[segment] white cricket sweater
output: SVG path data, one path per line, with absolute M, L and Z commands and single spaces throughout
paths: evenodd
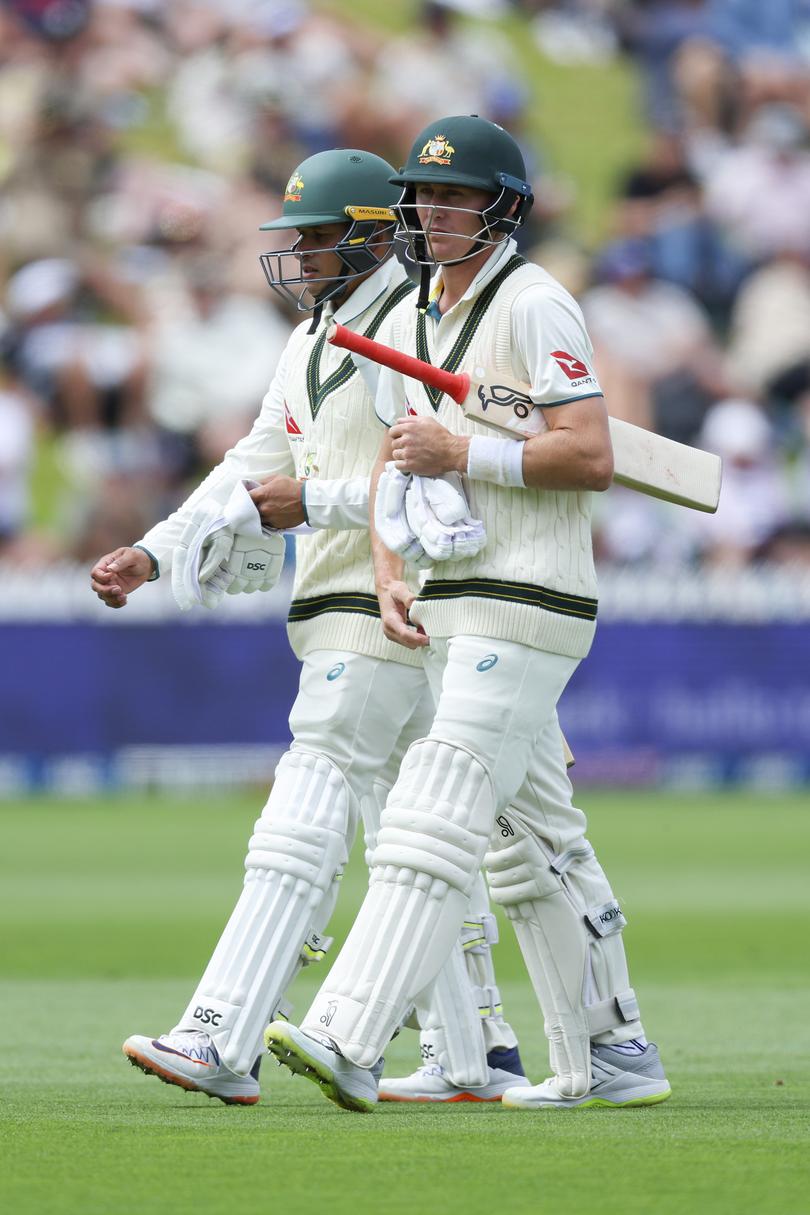
M 296 559 L 293 595 L 288 622 L 290 644 L 299 659 L 315 649 L 342 649 L 414 666 L 421 665 L 421 654 L 388 641 L 383 635 L 375 589 L 368 526 L 368 482 L 384 431 L 375 413 L 369 388 L 349 355 L 325 342 L 325 327 L 331 313 L 328 304 L 317 333 L 309 334 L 309 320 L 298 326 L 291 335 L 252 431 L 234 447 L 174 514 L 149 531 L 140 543 L 157 558 L 161 574 L 170 568 L 174 548 L 196 505 L 207 498 L 224 505 L 238 481 L 249 478 L 259 481 L 274 474 L 308 479 L 303 491 L 305 511 L 313 532 L 296 535 Z M 401 265 L 390 259 L 362 284 L 334 314 L 334 320 L 371 337 L 394 303 L 412 291 Z
M 485 549 L 472 559 L 434 564 L 409 615 L 434 637 L 470 634 L 510 640 L 571 657 L 584 657 L 593 641 L 597 607 L 591 536 L 591 492 L 506 487 L 465 478 L 472 516 L 482 519 L 488 537 Z M 532 384 L 532 398 L 546 408 L 602 393 L 591 370 L 592 352 L 577 303 L 549 274 L 515 256 L 514 241 L 495 251 L 460 302 L 437 320 L 432 310 L 419 315 L 411 298 L 399 305 L 387 323 L 384 340 L 396 348 L 452 370 L 472 372 L 477 365 Z M 411 379 L 383 370 L 376 399 L 379 417 L 389 424 L 404 413 L 404 399 L 417 414 L 433 417 L 455 434 L 492 436 L 492 431 L 465 417 L 455 402 Z

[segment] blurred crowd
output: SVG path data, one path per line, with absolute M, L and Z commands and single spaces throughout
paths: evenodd
M 761 560 L 810 563 L 810 0 L 433 0 L 415 5 L 405 34 L 386 37 L 342 4 L 317 7 L 304 0 L 0 0 L 0 558 L 31 568 L 65 555 L 83 563 L 136 538 L 175 505 L 251 424 L 295 317 L 267 290 L 257 259 L 269 243 L 258 225 L 276 215 L 291 168 L 308 154 L 336 145 L 369 147 L 399 165 L 415 131 L 441 113 L 480 113 L 505 125 L 524 143 L 538 201 L 522 240 L 523 252 L 560 277 L 582 302 L 611 413 L 722 455 L 726 471 L 718 515 L 700 516 L 615 487 L 597 501 L 597 555 L 610 562 L 739 565 Z M 579 71 L 584 92 L 592 65 L 628 60 L 636 76 L 647 129 L 642 155 L 617 181 L 606 241 L 589 246 L 571 224 L 571 196 L 528 135 L 532 92 L 513 50 L 516 28 L 542 64 L 550 59 Z

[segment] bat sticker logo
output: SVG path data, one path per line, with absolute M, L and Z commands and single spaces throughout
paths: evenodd
M 500 408 L 511 408 L 518 419 L 526 419 L 534 407 L 534 403 L 529 395 L 517 391 L 504 385 L 493 384 L 486 386 L 479 386 L 477 393 L 483 411 L 485 412 L 489 406 L 496 406 Z

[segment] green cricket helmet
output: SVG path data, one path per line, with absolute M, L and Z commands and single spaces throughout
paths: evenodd
M 393 167 L 380 157 L 361 149 L 336 149 L 318 153 L 304 160 L 291 175 L 285 189 L 281 216 L 262 225 L 260 230 L 297 230 L 337 223 L 345 224 L 345 230 L 334 245 L 319 249 L 318 253 L 335 252 L 340 259 L 341 271 L 337 276 L 318 278 L 304 277 L 300 247 L 302 235 L 286 250 L 261 254 L 260 261 L 270 287 L 303 312 L 319 306 L 343 293 L 348 283 L 373 271 L 389 255 L 396 217 L 392 208 L 400 193 L 391 182 Z
M 476 115 L 445 117 L 432 123 L 417 136 L 405 166 L 390 180 L 403 189 L 395 208 L 401 224 L 399 236 L 406 241 L 411 259 L 424 265 L 436 262 L 430 251 L 430 234 L 437 206 L 433 203 L 427 227 L 423 227 L 416 210 L 416 189 L 421 184 L 467 187 L 492 194 L 492 202 L 480 211 L 482 226 L 472 239 L 473 246 L 468 253 L 454 261 L 464 261 L 485 247 L 499 242 L 496 233 L 511 233 L 524 222 L 534 201 L 521 150 L 512 136 L 500 126 Z M 467 211 L 471 209 L 442 206 L 442 210 Z

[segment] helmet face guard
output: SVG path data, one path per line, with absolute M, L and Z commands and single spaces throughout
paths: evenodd
M 437 203 L 416 204 L 416 194 L 419 182 L 405 184 L 401 198 L 394 208 L 400 224 L 395 238 L 405 243 L 407 259 L 419 265 L 458 264 L 476 256 L 482 249 L 492 248 L 501 243 L 504 234 L 511 235 L 523 222 L 533 202 L 533 196 L 527 183 L 506 173 L 497 173 L 494 180 L 500 187 L 499 193 L 494 194 L 488 206 L 480 210 Z M 436 212 L 475 216 L 480 220 L 480 227 L 475 233 L 464 235 L 444 230 L 436 222 Z M 431 241 L 433 235 L 447 236 L 459 241 L 469 241 L 470 249 L 459 257 L 439 259 L 433 252 Z M 419 210 L 430 212 L 426 223 L 421 222 Z M 436 182 L 423 184 L 450 184 L 437 177 Z
M 346 206 L 344 210 L 347 218 L 346 230 L 334 245 L 306 251 L 300 250 L 303 234 L 287 249 L 260 254 L 260 262 L 269 287 L 298 311 L 306 312 L 338 298 L 351 282 L 368 274 L 382 264 L 391 253 L 397 217 L 392 209 L 385 207 Z M 340 260 L 341 269 L 337 275 L 320 277 L 304 276 L 303 258 L 335 253 Z M 302 222 L 299 232 L 314 225 Z M 336 219 L 330 218 L 324 222 L 335 223 Z
M 422 266 L 461 263 L 489 248 L 493 248 L 525 222 L 533 202 L 531 187 L 527 182 L 524 158 L 515 139 L 500 126 L 476 115 L 456 115 L 439 119 L 425 128 L 416 138 L 403 168 L 389 180 L 404 190 L 394 207 L 400 221 L 399 239 L 406 243 L 408 259 Z M 469 247 L 457 257 L 438 258 L 431 246 L 431 237 L 442 235 L 455 238 L 461 248 L 465 249 L 465 238 L 442 229 L 436 221 L 438 212 L 455 212 L 476 217 L 479 222 L 476 230 L 468 237 Z M 461 187 L 485 193 L 490 201 L 481 210 L 430 203 L 416 209 L 417 192 L 421 184 L 433 186 Z M 426 217 L 424 225 L 419 216 L 419 210 Z

